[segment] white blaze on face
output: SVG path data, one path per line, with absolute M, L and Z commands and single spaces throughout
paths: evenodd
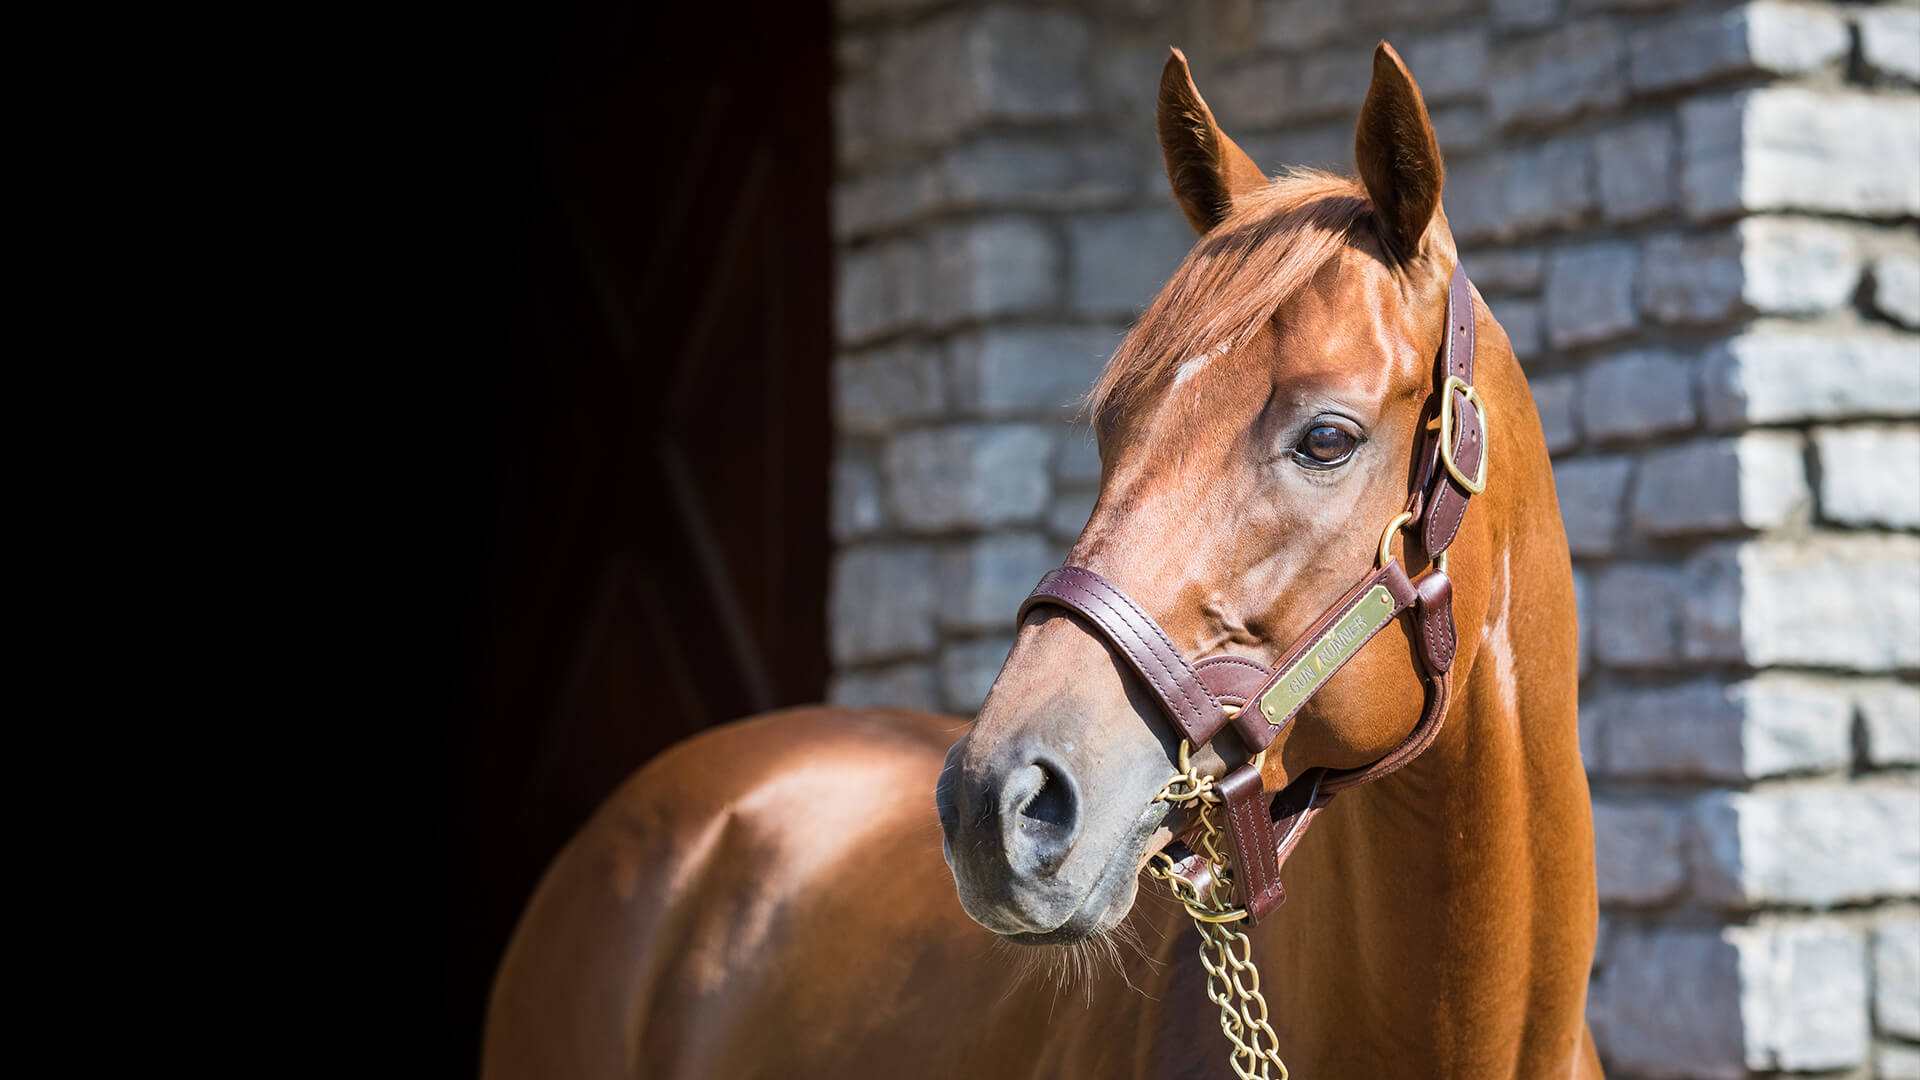
M 1177 370 L 1173 385 L 1178 387 L 1201 372 L 1213 359 L 1225 355 L 1228 350 L 1227 344 L 1222 344 L 1202 354 L 1189 359 L 1182 363 Z

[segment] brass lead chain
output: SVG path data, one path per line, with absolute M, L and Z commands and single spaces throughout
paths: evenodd
M 1183 739 L 1179 760 L 1180 772 L 1166 782 L 1154 800 L 1178 806 L 1195 806 L 1202 829 L 1200 851 L 1213 867 L 1207 895 L 1202 896 L 1191 882 L 1172 873 L 1175 863 L 1162 851 L 1147 868 L 1152 876 L 1167 883 L 1193 919 L 1202 939 L 1198 953 L 1207 975 L 1206 995 L 1219 1007 L 1221 1028 L 1232 1045 L 1230 1064 L 1239 1080 L 1288 1080 L 1288 1070 L 1279 1055 L 1277 1035 L 1269 1022 L 1268 1006 L 1261 991 L 1259 973 L 1252 957 L 1250 938 L 1231 924 L 1246 918 L 1246 910 L 1232 904 L 1229 858 L 1219 849 L 1220 830 L 1213 820 L 1213 809 L 1222 802 L 1212 776 L 1200 774 L 1190 760 L 1191 746 Z M 1270 1068 L 1279 1069 L 1275 1079 Z

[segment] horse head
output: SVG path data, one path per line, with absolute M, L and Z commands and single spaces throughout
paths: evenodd
M 1355 136 L 1357 179 L 1300 171 L 1270 180 L 1217 125 L 1177 49 L 1162 72 L 1157 125 L 1173 193 L 1200 239 L 1120 347 L 1089 399 L 1103 466 L 1098 502 L 1067 560 L 1115 583 L 1158 623 L 1188 661 L 1231 652 L 1270 664 L 1386 552 L 1416 569 L 1430 562 L 1420 543 L 1396 540 L 1390 527 L 1416 480 L 1457 251 L 1440 205 L 1443 165 L 1422 95 L 1397 54 L 1382 42 Z M 1131 909 L 1141 868 L 1189 824 L 1192 815 L 1155 799 L 1181 753 L 1181 736 L 1161 712 L 1153 692 L 1082 614 L 1043 604 L 1027 610 L 1014 645 L 971 729 L 950 751 L 936 791 L 947 856 L 964 909 L 980 924 L 1018 943 L 1071 944 L 1111 930 Z M 1260 769 L 1265 790 L 1278 792 L 1309 769 L 1357 769 L 1391 751 L 1421 719 L 1423 693 L 1413 634 L 1396 620 L 1330 678 L 1268 747 Z M 1454 576 L 1469 576 L 1490 557 L 1484 516 L 1463 530 L 1453 551 Z M 1224 738 L 1195 754 L 1202 770 L 1218 776 L 1247 759 L 1242 747 Z

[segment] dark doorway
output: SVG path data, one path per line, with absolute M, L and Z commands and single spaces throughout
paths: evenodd
M 478 235 L 496 238 L 509 302 L 477 317 L 498 327 L 483 495 L 488 519 L 473 584 L 473 615 L 443 752 L 450 768 L 444 801 L 446 1041 L 456 1073 L 473 1073 L 488 981 L 516 917 L 547 862 L 615 785 L 663 747 L 708 726 L 778 706 L 820 699 L 824 686 L 830 255 L 827 218 L 830 147 L 831 14 L 826 4 L 664 5 L 587 1 L 506 19 L 498 128 L 489 134 L 508 201 L 469 223 Z

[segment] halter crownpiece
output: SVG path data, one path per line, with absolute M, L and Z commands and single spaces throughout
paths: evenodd
M 1217 782 L 1192 772 L 1183 747 L 1182 772 L 1162 793 L 1180 783 L 1178 800 L 1225 804 L 1227 852 L 1167 852 L 1168 873 L 1196 897 L 1215 895 L 1226 870 L 1241 908 L 1188 909 L 1204 922 L 1262 919 L 1285 899 L 1279 871 L 1314 817 L 1338 791 L 1376 779 L 1402 766 L 1430 746 L 1444 718 L 1451 692 L 1450 670 L 1457 644 L 1446 558 L 1471 497 L 1485 488 L 1488 462 L 1485 405 L 1474 386 L 1474 299 L 1462 266 L 1456 265 L 1449 284 L 1443 354 L 1438 360 L 1437 385 L 1416 460 L 1419 466 L 1404 511 L 1387 524 L 1374 568 L 1314 622 L 1272 667 L 1238 655 L 1189 661 L 1154 619 L 1112 582 L 1086 567 L 1063 566 L 1046 574 L 1020 607 L 1017 626 L 1036 605 L 1061 606 L 1081 615 L 1109 642 L 1138 676 L 1190 747 L 1197 749 L 1231 726 L 1251 758 Z M 1355 769 L 1310 768 L 1280 793 L 1266 792 L 1259 767 L 1265 751 L 1312 697 L 1383 628 L 1410 613 L 1426 698 L 1421 718 L 1398 746 L 1374 762 Z M 1433 568 L 1414 580 L 1391 554 L 1391 538 L 1402 529 L 1416 529 Z M 1215 831 L 1202 806 L 1208 848 Z

